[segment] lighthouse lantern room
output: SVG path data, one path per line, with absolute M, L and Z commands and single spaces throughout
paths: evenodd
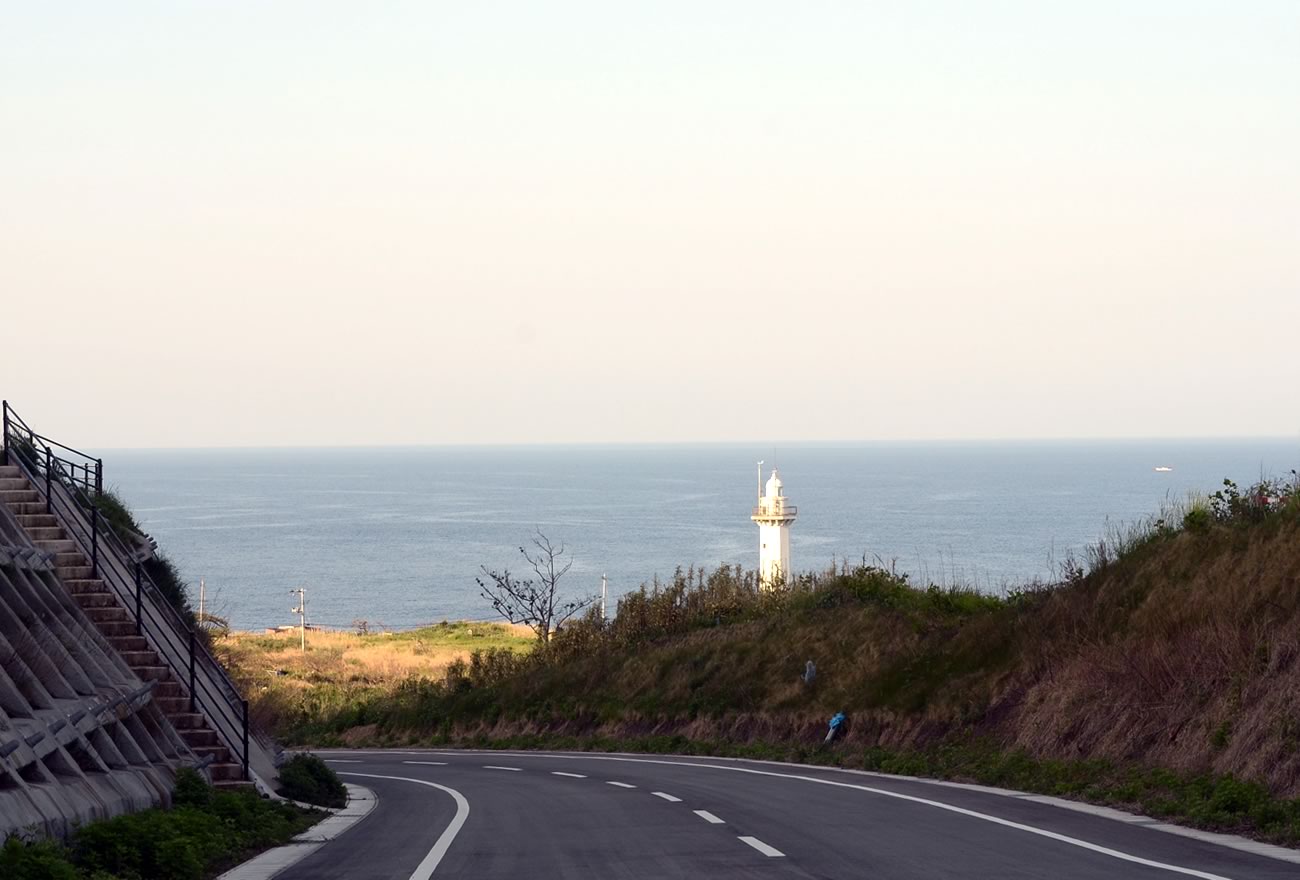
M 751 520 L 759 525 L 760 552 L 759 573 L 761 590 L 772 590 L 785 585 L 790 573 L 790 527 L 795 521 L 797 508 L 789 503 L 783 492 L 783 484 L 775 467 L 765 485 L 762 484 L 762 462 L 758 462 L 760 489 L 758 503 L 751 514 Z

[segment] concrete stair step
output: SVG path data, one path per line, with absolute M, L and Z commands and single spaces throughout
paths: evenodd
M 88 593 L 77 593 L 73 595 L 77 602 L 83 609 L 120 607 L 114 595 L 106 591 Z
M 0 465 L 0 478 L 14 478 L 23 476 L 21 469 L 15 464 L 8 464 L 6 465 Z
M 0 477 L 0 491 L 23 490 L 28 489 L 30 485 L 25 477 L 20 475 L 18 476 Z
M 33 541 L 56 541 L 63 540 L 66 536 L 63 530 L 56 526 L 47 526 L 33 527 L 23 526 L 24 530 Z
M 248 784 L 243 782 L 243 769 L 241 764 L 228 762 L 220 762 L 209 765 L 208 770 L 215 786 L 223 787 L 228 783 Z
M 119 653 L 125 662 L 134 669 L 141 668 L 150 668 L 157 667 L 161 662 L 156 652 L 147 648 L 143 650 L 119 650 Z
M 177 696 L 163 696 L 155 695 L 153 701 L 168 718 L 181 714 L 189 714 L 189 702 L 187 697 Z M 164 686 L 167 682 L 160 682 L 155 691 Z
M 92 579 L 70 579 L 64 581 L 64 585 L 70 593 L 75 595 L 80 594 L 107 592 L 107 588 L 105 583 L 102 579 L 94 578 Z
M 201 758 L 204 758 L 210 755 L 215 758 L 214 763 L 230 763 L 230 757 L 229 752 L 226 747 L 219 745 L 200 745 L 191 747 L 191 751 Z
M 114 649 L 124 654 L 128 652 L 146 652 L 155 653 L 150 649 L 148 641 L 145 637 L 132 634 L 120 635 L 108 636 L 108 640 Z M 127 660 L 129 665 L 131 660 Z
M 73 567 L 86 565 L 88 561 L 84 555 L 76 551 L 56 553 L 54 560 L 56 567 Z
M 205 728 L 187 728 L 178 730 L 181 737 L 191 748 L 200 747 L 219 746 L 219 741 L 215 731 Z
M 154 688 L 153 693 L 156 698 L 185 698 L 185 693 L 181 685 L 178 681 L 172 680 L 158 682 Z M 184 710 L 176 710 L 182 714 L 188 714 L 188 700 L 186 697 L 186 706 Z
M 32 542 L 37 548 L 46 552 L 55 553 L 60 553 L 75 551 L 75 543 L 70 539 L 63 538 L 55 539 L 39 539 L 34 536 Z M 61 535 L 63 530 L 53 530 L 58 531 Z
M 205 716 L 200 713 L 181 712 L 167 716 L 169 720 L 178 731 L 197 729 L 206 727 L 207 723 Z
M 15 514 L 19 523 L 24 529 L 39 528 L 57 528 L 59 524 L 58 520 L 54 515 L 42 512 Z
M 119 606 L 82 607 L 84 612 L 90 620 L 98 625 L 102 623 L 123 622 L 129 622 L 127 611 Z
M 89 565 L 60 565 L 56 563 L 55 572 L 59 579 L 66 583 L 69 580 L 82 580 L 94 578 L 94 569 Z
M 45 514 L 46 507 L 43 501 L 26 501 L 22 502 L 12 502 L 7 505 L 11 511 L 16 516 L 20 516 L 38 514 Z
M 22 503 L 35 503 L 40 502 L 42 510 L 44 506 L 39 493 L 32 489 L 23 488 L 21 489 L 0 489 L 0 502 L 7 504 Z
M 129 620 L 110 620 L 101 622 L 97 622 L 97 627 L 103 635 L 111 640 L 118 637 L 125 637 L 134 636 L 136 632 L 136 627 L 133 621 Z
M 163 681 L 170 678 L 170 669 L 166 666 L 133 666 L 132 669 L 141 680 L 146 681 Z

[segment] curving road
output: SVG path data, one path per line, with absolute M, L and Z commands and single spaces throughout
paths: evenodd
M 320 752 L 347 781 L 365 785 L 379 796 L 374 813 L 350 831 L 277 876 L 277 880 L 424 880 L 441 877 L 510 880 L 517 878 L 967 878 L 1050 878 L 1064 880 L 1219 878 L 1300 878 L 1300 852 L 1290 861 L 1179 834 L 1161 832 L 1151 820 L 1111 818 L 1095 808 L 1068 809 L 1027 796 L 974 787 L 782 764 L 702 758 L 590 754 L 383 750 Z

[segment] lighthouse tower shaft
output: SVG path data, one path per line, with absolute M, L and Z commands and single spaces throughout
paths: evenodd
M 790 527 L 796 519 L 797 508 L 787 503 L 778 471 L 774 468 L 750 519 L 759 525 L 759 541 L 760 545 L 759 564 L 760 588 L 766 590 L 776 589 L 786 584 L 791 576 L 790 557 Z

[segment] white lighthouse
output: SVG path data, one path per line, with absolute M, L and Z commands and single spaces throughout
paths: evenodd
M 775 467 L 759 495 L 758 504 L 754 509 L 750 519 L 759 525 L 760 553 L 760 587 L 765 590 L 774 589 L 784 584 L 790 575 L 790 527 L 796 519 L 797 507 L 788 504 L 783 492 L 783 484 Z M 761 461 L 759 467 L 759 481 L 761 481 Z

